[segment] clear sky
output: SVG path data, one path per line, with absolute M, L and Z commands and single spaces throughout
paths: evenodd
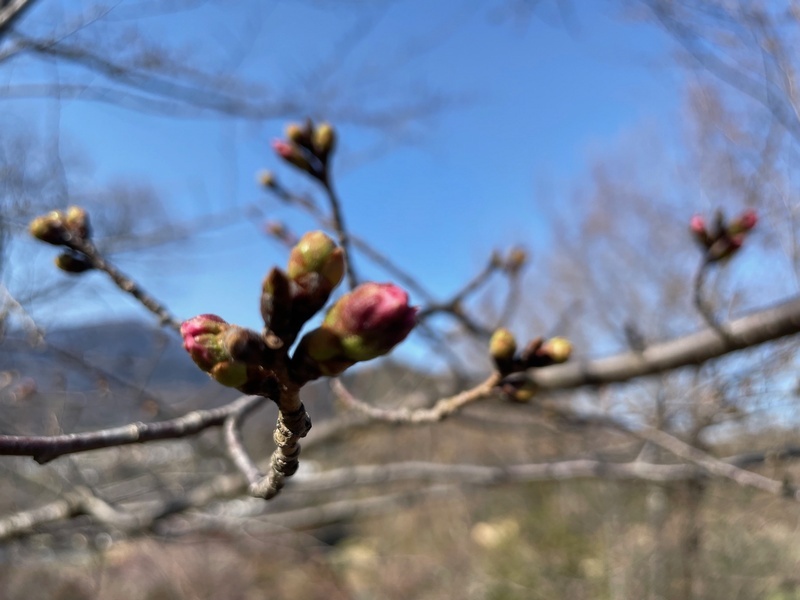
M 404 132 L 381 132 L 348 122 L 339 125 L 341 148 L 333 163 L 349 226 L 445 297 L 473 275 L 493 249 L 521 244 L 543 253 L 550 241 L 543 206 L 562 201 L 571 182 L 585 175 L 590 154 L 641 124 L 668 130 L 681 106 L 680 78 L 668 66 L 666 42 L 658 30 L 624 21 L 610 2 L 573 2 L 573 15 L 565 19 L 550 2 L 540 3 L 540 13 L 529 19 L 513 18 L 501 2 L 433 2 L 414 0 L 379 3 L 373 9 L 354 9 L 359 3 L 276 2 L 255 0 L 239 2 L 200 2 L 195 10 L 163 14 L 137 23 L 143 31 L 201 53 L 194 55 L 243 78 L 296 94 L 298 104 L 368 107 L 392 101 L 401 106 L 432 90 L 453 101 Z M 149 116 L 104 104 L 67 100 L 57 108 L 61 145 L 78 149 L 91 162 L 90 184 L 119 178 L 150 183 L 160 192 L 173 219 L 192 220 L 228 213 L 236 222 L 187 244 L 168 246 L 136 256 L 126 252 L 115 259 L 119 267 L 137 277 L 180 318 L 211 311 L 240 324 L 259 327 L 257 300 L 261 278 L 272 264 L 285 262 L 286 251 L 263 236 L 252 222 L 241 216 L 253 202 L 299 231 L 309 224 L 259 190 L 255 176 L 261 168 L 275 169 L 281 179 L 314 189 L 291 175 L 270 151 L 269 140 L 281 134 L 285 119 L 263 122 L 222 119 L 180 120 Z M 87 279 L 97 290 L 89 301 L 40 316 L 53 324 L 78 316 L 123 316 L 142 313 L 95 274 Z M 37 128 L 52 122 L 53 102 L 8 102 L 6 107 Z M 55 5 L 72 5 L 44 0 L 26 17 L 30 28 Z M 137 2 L 122 2 L 106 18 L 126 22 Z M 2 72 L 2 83 L 12 83 L 25 74 L 22 70 Z M 52 261 L 53 248 L 36 248 L 37 258 Z M 372 276 L 386 280 L 360 259 L 359 266 Z M 24 243 L 19 251 L 34 251 Z

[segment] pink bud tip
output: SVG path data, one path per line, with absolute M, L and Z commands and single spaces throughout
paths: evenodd
M 279 139 L 275 139 L 272 143 L 272 147 L 277 154 L 286 159 L 291 158 L 294 154 L 294 149 L 291 145 L 284 141 Z
M 749 230 L 756 226 L 758 219 L 757 214 L 753 209 L 749 209 L 744 211 L 740 217 L 741 225 L 744 230 Z
M 703 234 L 706 230 L 706 224 L 704 218 L 700 215 L 694 215 L 690 221 L 690 229 L 694 232 L 698 234 Z

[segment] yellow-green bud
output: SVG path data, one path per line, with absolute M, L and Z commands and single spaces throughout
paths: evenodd
M 323 122 L 318 126 L 314 132 L 314 148 L 315 152 L 320 159 L 323 160 L 334 150 L 336 142 L 336 133 L 334 128 L 328 122 Z
M 263 170 L 258 173 L 257 180 L 260 185 L 267 188 L 274 188 L 277 183 L 276 178 L 273 172 L 269 170 Z
M 546 341 L 541 347 L 539 352 L 543 355 L 547 356 L 555 363 L 562 363 L 568 360 L 572 351 L 572 345 L 566 338 L 560 337 L 555 337 Z
M 61 211 L 52 211 L 44 215 L 36 218 L 32 220 L 29 226 L 29 231 L 31 235 L 42 241 L 55 245 L 63 245 L 68 241 L 69 235 L 66 229 Z
M 54 262 L 59 269 L 71 274 L 79 274 L 90 270 L 94 267 L 84 255 L 70 252 L 58 255 Z
M 80 239 L 84 240 L 88 239 L 91 234 L 89 219 L 88 214 L 85 209 L 77 206 L 70 206 L 67 210 L 64 217 L 63 222 L 69 233 Z
M 506 361 L 513 359 L 517 349 L 517 343 L 515 338 L 511 332 L 505 328 L 499 328 L 493 334 L 490 340 L 489 347 L 489 352 L 493 359 Z

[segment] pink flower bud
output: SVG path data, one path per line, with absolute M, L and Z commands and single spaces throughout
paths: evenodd
M 292 143 L 288 143 L 282 140 L 273 140 L 272 145 L 275 152 L 283 159 L 299 169 L 313 174 L 315 172 L 302 150 Z
M 180 326 L 185 348 L 199 368 L 223 385 L 236 388 L 246 393 L 259 393 L 263 386 L 272 376 L 270 369 L 271 354 L 265 342 L 259 334 L 254 331 L 228 323 L 216 315 L 203 314 L 186 321 Z
M 705 219 L 700 215 L 694 215 L 690 221 L 690 229 L 696 234 L 704 234 L 706 231 L 706 226 Z
M 707 248 L 712 242 L 706 226 L 705 219 L 700 215 L 694 215 L 690 221 L 690 230 L 698 242 L 703 246 Z
M 204 371 L 209 371 L 219 362 L 226 358 L 220 335 L 230 327 L 228 323 L 218 316 L 211 314 L 202 314 L 183 322 L 180 331 L 183 338 L 183 346 L 197 365 Z
M 734 236 L 745 233 L 754 228 L 757 223 L 758 219 L 756 212 L 752 209 L 748 209 L 742 213 L 739 217 L 730 223 L 727 230 L 730 236 Z
M 369 360 L 387 353 L 407 336 L 416 323 L 417 308 L 408 306 L 408 293 L 393 284 L 364 283 L 341 298 L 329 311 L 322 326 L 336 333 L 340 340 L 345 358 L 357 361 Z

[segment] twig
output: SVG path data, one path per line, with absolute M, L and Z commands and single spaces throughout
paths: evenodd
M 346 257 L 348 286 L 352 289 L 358 285 L 359 280 L 353 262 L 353 254 L 348 231 L 345 225 L 340 200 L 333 186 L 329 172 L 326 168 L 320 178 L 320 182 L 325 190 L 331 210 L 332 220 L 333 227 L 337 235 L 339 243 Z
M 38 463 L 43 464 L 64 455 L 98 449 L 168 439 L 175 439 L 194 435 L 208 428 L 221 426 L 229 415 L 245 410 L 251 405 L 262 402 L 263 398 L 256 396 L 244 396 L 222 407 L 211 409 L 193 411 L 175 419 L 151 423 L 138 422 L 118 427 L 88 432 L 53 436 L 30 436 L 0 435 L 0 455 L 32 456 Z
M 788 496 L 800 502 L 800 491 L 787 489 L 784 483 L 741 468 L 735 464 L 719 459 L 680 439 L 662 430 L 646 426 L 631 426 L 613 418 L 601 415 L 577 415 L 562 408 L 549 406 L 550 411 L 570 422 L 586 425 L 595 425 L 618 430 L 663 448 L 677 457 L 695 464 L 709 474 L 719 477 L 729 479 L 741 486 L 754 488 L 775 495 Z
M 800 297 L 795 296 L 779 304 L 727 322 L 724 326 L 728 334 L 724 340 L 715 329 L 707 329 L 662 343 L 652 345 L 640 352 L 627 352 L 601 359 L 569 362 L 564 364 L 531 370 L 527 373 L 530 380 L 542 389 L 561 390 L 584 386 L 623 382 L 638 377 L 666 372 L 685 366 L 697 365 L 732 352 L 795 334 L 800 333 Z
M 433 407 L 425 409 L 411 409 L 407 408 L 393 409 L 385 409 L 372 406 L 356 399 L 344 386 L 339 380 L 332 380 L 331 386 L 338 399 L 346 407 L 357 411 L 373 419 L 395 423 L 430 423 L 440 421 L 453 414 L 469 404 L 476 402 L 489 396 L 502 379 L 499 373 L 493 373 L 485 381 L 470 389 L 450 397 L 439 400 Z
M 0 40 L 5 30 L 13 26 L 14 22 L 20 18 L 24 13 L 28 9 L 34 4 L 34 0 L 11 0 L 8 2 L 3 2 L 0 6 Z
M 714 263 L 704 256 L 701 261 L 694 278 L 693 285 L 693 298 L 694 304 L 698 311 L 709 326 L 714 330 L 724 339 L 728 342 L 728 333 L 715 317 L 713 308 L 704 298 L 703 290 L 708 272 L 711 267 Z
M 285 484 L 285 480 L 296 472 L 299 466 L 300 445 L 299 440 L 307 434 L 311 427 L 311 421 L 298 397 L 294 410 L 287 410 L 287 406 L 279 407 L 278 421 L 273 436 L 274 441 L 277 446 L 270 459 L 270 470 L 267 476 L 254 481 L 250 481 L 249 491 L 251 495 L 269 500 L 277 495 Z
M 105 272 L 121 290 L 131 295 L 150 311 L 158 317 L 161 324 L 166 325 L 179 333 L 181 322 L 171 315 L 168 310 L 140 287 L 137 283 L 110 264 L 90 241 L 76 237 L 69 241 L 69 246 L 85 255 L 95 269 Z

